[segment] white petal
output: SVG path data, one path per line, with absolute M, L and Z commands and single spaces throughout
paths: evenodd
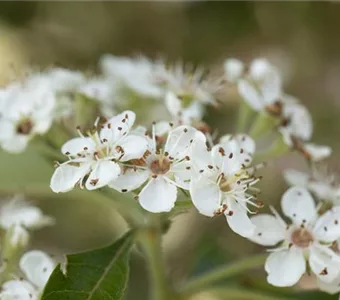
M 211 181 L 203 175 L 200 179 L 192 178 L 190 185 L 190 193 L 193 203 L 200 213 L 207 216 L 211 217 L 215 215 L 216 210 L 218 210 L 221 206 L 221 192 L 219 188 L 216 183 Z
M 243 153 L 241 154 L 238 146 L 236 141 L 231 140 L 227 142 L 226 141 L 223 145 L 221 144 L 214 145 L 211 151 L 211 154 L 213 158 L 213 165 L 219 167 L 221 171 L 227 176 L 233 176 L 241 170 L 245 158 L 249 162 L 251 161 L 244 157 L 250 157 Z
M 332 243 L 333 242 L 340 238 L 340 211 L 338 210 L 331 209 L 321 216 L 319 217 L 314 226 L 313 232 L 316 237 L 319 241 Z
M 251 221 L 247 214 L 247 211 L 239 204 L 234 200 L 230 200 L 232 201 L 228 201 L 228 209 L 225 213 L 226 218 L 229 225 L 232 230 L 238 234 L 244 237 L 248 238 L 253 236 L 255 232 L 256 228 L 254 224 Z M 232 215 L 227 213 L 232 212 Z
M 237 81 L 243 74 L 244 70 L 244 66 L 243 62 L 237 59 L 233 58 L 229 59 L 227 59 L 224 63 L 224 69 L 225 75 L 227 80 L 233 83 Z
M 256 227 L 254 235 L 248 239 L 254 242 L 264 246 L 274 246 L 279 242 L 285 239 L 285 235 L 286 229 L 282 225 L 281 221 L 280 221 L 274 216 L 267 214 L 262 214 L 251 217 L 251 221 Z
M 326 252 L 322 251 L 322 248 L 320 247 L 317 248 L 312 246 L 310 249 L 309 264 L 311 269 L 319 279 L 325 282 L 330 283 L 336 279 L 339 275 L 340 271 L 340 263 L 336 261 L 333 260 L 331 256 L 329 256 Z
M 169 156 L 179 159 L 183 158 L 189 153 L 190 147 L 192 143 L 196 137 L 197 131 L 196 129 L 190 126 L 180 126 L 169 132 L 169 134 L 164 148 L 165 152 L 169 152 Z
M 91 138 L 85 137 L 77 137 L 79 138 L 74 138 L 70 140 L 63 145 L 61 149 L 61 151 L 64 155 L 68 155 L 75 156 L 79 153 L 88 152 L 88 153 L 92 153 L 96 150 L 96 146 L 94 142 Z
M 0 142 L 1 143 L 1 147 L 6 151 L 12 153 L 19 153 L 23 152 L 26 148 L 29 141 L 32 136 L 28 135 L 15 135 L 17 136 L 13 136 L 13 138 Z
M 340 292 L 340 278 L 338 278 L 334 281 L 330 283 L 327 283 L 323 281 L 318 278 L 318 281 L 317 281 L 319 289 L 322 291 L 326 292 L 330 294 L 335 294 Z
M 223 145 L 231 140 L 236 140 L 240 149 L 243 149 L 245 153 L 246 152 L 252 155 L 255 153 L 256 145 L 254 140 L 249 136 L 245 134 L 239 134 L 233 135 L 227 134 L 229 135 L 225 135 L 220 138 L 220 143 Z
M 170 126 L 169 122 L 165 121 L 161 121 L 156 123 L 154 128 L 156 137 L 157 136 L 162 136 L 166 134 L 171 130 L 171 126 Z
M 264 104 L 259 93 L 252 84 L 245 80 L 241 79 L 238 83 L 238 90 L 240 94 L 247 104 L 252 108 L 257 111 L 259 111 L 263 109 Z
M 310 139 L 312 135 L 313 129 L 313 124 L 311 116 L 309 112 L 306 107 L 298 103 L 285 103 L 283 107 L 283 116 L 289 120 L 288 124 L 286 127 L 290 134 L 299 138 L 305 141 Z
M 178 117 L 182 110 L 181 100 L 173 93 L 172 92 L 168 92 L 165 97 L 165 104 L 168 110 L 173 117 Z
M 192 144 L 190 148 L 190 154 L 189 152 L 190 161 L 192 162 L 192 166 L 194 170 L 198 172 L 198 171 L 206 169 L 208 165 L 213 165 L 213 163 L 212 156 L 210 151 L 208 151 L 206 144 L 206 138 L 203 133 L 199 132 L 198 132 L 195 139 Z
M 261 84 L 260 88 L 265 106 L 266 105 L 270 105 L 274 103 L 280 99 L 281 97 L 282 92 L 281 87 L 281 78 L 277 71 L 271 71 L 266 75 Z
M 249 74 L 252 79 L 256 81 L 262 81 L 269 73 L 273 72 L 274 69 L 275 71 L 274 67 L 267 59 L 263 58 L 255 58 L 251 63 L 249 69 Z
M 305 144 L 304 147 L 305 151 L 311 156 L 311 160 L 317 162 L 326 158 L 330 156 L 332 152 L 332 150 L 330 147 L 321 145 L 311 144 L 313 143 L 307 143 L 309 144 Z
M 1 288 L 0 297 L 1 300 L 37 300 L 38 298 L 38 293 L 34 287 L 33 288 L 32 284 L 25 280 L 11 280 L 4 283 Z
M 141 206 L 146 210 L 154 213 L 167 212 L 171 210 L 174 206 L 175 202 L 177 198 L 177 187 L 173 184 L 165 180 L 163 176 L 159 176 L 155 179 L 151 179 L 149 183 L 144 187 L 139 195 L 139 201 Z
M 271 253 L 267 259 L 265 265 L 265 269 L 268 274 L 267 281 L 271 284 L 275 286 L 281 287 L 285 287 L 292 286 L 297 283 L 306 270 L 306 262 L 303 255 L 302 251 L 295 249 L 290 249 Z
M 148 145 L 148 141 L 145 137 L 134 135 L 127 135 L 126 137 L 122 138 L 118 145 L 123 149 L 123 151 L 124 155 L 120 158 L 120 161 L 127 161 L 133 159 L 137 159 L 141 158 L 147 149 Z
M 134 190 L 140 187 L 148 178 L 150 174 L 149 170 L 144 170 L 140 169 L 134 170 L 131 168 L 129 168 L 122 173 L 114 180 L 109 184 L 110 187 L 116 189 L 117 191 L 126 192 Z
M 190 182 L 192 175 L 193 177 L 193 172 L 191 168 L 191 162 L 186 160 L 179 163 L 176 163 L 171 166 L 170 173 L 172 173 L 174 177 L 174 179 L 177 185 L 186 190 L 189 190 Z
M 57 168 L 52 176 L 50 183 L 51 190 L 56 193 L 63 192 L 67 192 L 73 189 L 77 183 L 81 181 L 84 177 L 90 170 L 91 164 L 85 164 L 78 167 L 67 164 L 65 164 L 58 167 Z
M 308 182 L 309 178 L 309 175 L 305 173 L 292 169 L 288 169 L 284 171 L 284 177 L 286 181 L 289 185 L 294 186 L 307 187 Z
M 13 225 L 17 224 L 31 229 L 35 228 L 39 228 L 47 225 L 51 225 L 53 222 L 52 218 L 44 215 L 42 211 L 37 207 L 26 202 L 22 196 L 15 196 L 13 200 L 3 205 L 0 210 L 0 223 L 3 228 L 9 229 Z
M 100 188 L 108 184 L 117 178 L 121 172 L 121 168 L 120 167 L 116 162 L 103 160 L 98 162 L 86 181 L 85 185 L 88 190 L 92 190 Z
M 48 280 L 48 279 L 52 272 L 55 266 L 54 261 L 45 253 L 41 251 L 37 250 L 33 250 L 24 254 L 21 258 L 19 264 L 20 268 L 27 278 L 28 280 L 41 289 L 43 289 Z
M 109 141 L 110 143 L 114 143 L 118 141 L 121 137 L 127 134 L 131 129 L 135 121 L 135 117 L 136 117 L 135 113 L 131 111 L 124 111 L 122 113 L 111 118 L 103 125 L 104 127 L 100 132 L 100 139 Z
M 304 223 L 308 223 L 315 220 L 316 216 L 316 209 L 314 201 L 312 197 L 308 191 L 304 188 L 300 187 L 292 187 L 286 191 L 282 197 L 281 201 L 281 205 L 283 213 L 292 220 L 296 224 L 299 226 Z

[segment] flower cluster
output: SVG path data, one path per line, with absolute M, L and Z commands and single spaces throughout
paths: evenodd
M 256 227 L 255 233 L 250 239 L 256 243 L 266 246 L 273 246 L 278 245 L 277 248 L 271 249 L 271 253 L 268 258 L 265 265 L 265 269 L 268 274 L 268 282 L 276 286 L 291 286 L 297 283 L 303 274 L 310 270 L 315 274 L 320 284 L 330 284 L 339 278 L 340 274 L 340 255 L 333 249 L 340 237 L 340 207 L 334 207 L 320 215 L 320 214 L 310 193 L 304 187 L 291 187 L 282 197 L 281 204 L 282 210 L 285 215 L 291 221 L 288 225 L 273 208 L 274 215 L 262 214 L 252 217 L 252 221 Z
M 312 138 L 313 126 L 311 117 L 306 107 L 301 104 L 299 100 L 283 91 L 282 80 L 276 67 L 264 59 L 255 59 L 247 67 L 239 59 L 227 59 L 224 66 L 226 78 L 231 84 L 235 84 L 239 94 L 250 108 L 258 113 L 272 117 L 276 120 L 276 130 L 280 133 L 285 144 L 291 148 L 298 150 L 307 158 L 314 161 L 319 161 L 329 156 L 332 153 L 330 147 L 317 145 L 308 141 Z
M 21 82 L 15 82 L 0 90 L 0 146 L 5 150 L 9 152 L 16 153 L 24 151 L 28 143 L 34 136 L 45 134 L 50 128 L 54 120 L 71 113 L 69 102 L 72 93 L 76 87 L 78 87 L 84 78 L 82 74 L 64 69 L 53 69 L 49 71 L 31 74 Z
M 331 148 L 310 143 L 313 131 L 312 119 L 307 109 L 300 101 L 284 92 L 281 76 L 275 66 L 264 59 L 256 59 L 247 65 L 236 59 L 227 59 L 224 64 L 224 75 L 214 78 L 201 68 L 191 68 L 180 63 L 168 66 L 163 60 L 153 61 L 144 57 L 128 58 L 105 55 L 100 61 L 100 74 L 88 76 L 78 72 L 61 69 L 32 74 L 20 83 L 14 83 L 0 90 L 0 147 L 10 152 L 22 152 L 30 140 L 39 135 L 42 142 L 55 121 L 59 121 L 56 135 L 45 139 L 49 157 L 66 160 L 57 163 L 49 185 L 55 193 L 69 192 L 78 186 L 89 191 L 110 188 L 122 193 L 131 193 L 145 211 L 153 213 L 165 213 L 176 209 L 181 200 L 207 217 L 223 215 L 230 228 L 237 234 L 261 245 L 273 247 L 265 265 L 269 283 L 278 286 L 292 286 L 306 273 L 313 273 L 317 277 L 320 289 L 330 292 L 338 292 L 340 280 L 340 257 L 339 253 L 340 229 L 340 188 L 335 183 L 335 178 L 322 176 L 314 168 L 310 175 L 293 170 L 286 170 L 285 178 L 292 187 L 282 196 L 281 206 L 287 222 L 272 208 L 273 214 L 257 214 L 264 204 L 258 200 L 259 189 L 255 186 L 262 177 L 256 173 L 264 164 L 256 164 L 258 144 L 265 140 L 267 144 L 281 147 L 279 154 L 292 150 L 298 150 L 312 167 L 331 154 Z M 40 251 L 31 251 L 22 255 L 19 265 L 24 281 L 13 276 L 3 283 L 0 299 L 37 299 L 55 264 L 48 255 Z M 43 215 L 39 209 L 19 199 L 3 206 L 0 211 L 0 226 L 7 231 L 6 242 L 12 253 L 27 246 L 30 230 L 51 224 L 54 220 Z M 243 100 L 240 106 L 240 116 L 247 116 L 233 134 L 213 135 L 203 121 L 207 105 L 217 106 L 221 91 L 234 88 Z M 166 107 L 167 117 L 157 111 L 157 120 L 149 127 L 135 126 L 137 106 L 146 107 L 148 120 L 152 118 L 149 107 L 140 105 L 154 99 L 152 107 Z M 84 118 L 88 120 L 73 132 L 69 127 Z M 57 145 L 50 142 L 55 138 L 61 143 Z M 83 114 L 81 108 L 91 107 Z M 268 142 L 275 135 L 274 141 Z
M 31 204 L 26 202 L 22 196 L 16 196 L 11 201 L 7 201 L 0 207 L 0 225 L 2 229 L 6 231 L 4 240 L 2 242 L 2 262 L 0 270 L 1 285 L 0 299 L 37 300 L 55 266 L 55 262 L 45 252 L 38 250 L 33 250 L 23 253 L 28 245 L 30 236 L 30 230 L 37 229 L 53 224 L 54 220 L 50 216 L 45 216 L 39 208 Z M 19 275 L 17 272 L 17 264 L 18 264 L 20 271 Z M 21 259 L 17 262 L 18 257 Z

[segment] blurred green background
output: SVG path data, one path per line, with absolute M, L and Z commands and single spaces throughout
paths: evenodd
M 339 161 L 340 66 L 340 4 L 333 2 L 209 2 L 202 1 L 168 2 L 0 2 L 0 86 L 16 79 L 27 70 L 61 66 L 93 72 L 100 56 L 105 53 L 124 56 L 142 54 L 155 58 L 161 56 L 172 61 L 181 60 L 204 65 L 211 69 L 220 68 L 225 58 L 236 57 L 249 61 L 253 58 L 261 56 L 268 58 L 282 70 L 287 92 L 296 96 L 310 109 L 315 125 L 314 142 L 329 145 L 335 150 L 329 163 L 335 171 L 340 166 Z M 55 256 L 105 244 L 113 239 L 124 230 L 125 224 L 106 199 L 92 199 L 91 193 L 77 191 L 62 195 L 56 195 L 49 191 L 49 180 L 53 171 L 53 162 L 44 162 L 32 148 L 24 154 L 16 156 L 0 152 L 0 193 L 5 196 L 18 192 L 25 193 L 48 214 L 55 216 L 58 225 L 34 233 L 33 247 L 42 247 Z M 236 257 L 259 251 L 258 247 L 232 233 L 223 218 L 209 219 L 198 215 L 194 210 L 175 219 L 173 227 L 166 237 L 165 245 L 170 277 L 179 279 L 191 272 L 198 272 Z M 280 173 L 286 167 L 307 168 L 297 155 L 293 154 L 270 163 L 264 173 L 262 200 L 266 203 L 277 203 L 286 186 Z M 211 109 L 206 119 L 222 133 L 233 132 L 237 109 L 235 100 L 231 95 L 229 101 L 218 111 Z M 144 299 L 145 287 L 144 266 L 137 256 L 133 261 L 133 273 L 129 299 L 135 299 L 136 292 L 140 299 Z

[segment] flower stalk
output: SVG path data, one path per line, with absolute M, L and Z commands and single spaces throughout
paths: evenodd
M 186 284 L 182 290 L 182 294 L 189 296 L 210 287 L 217 282 L 231 277 L 239 274 L 247 270 L 248 270 L 263 266 L 264 263 L 267 256 L 266 252 L 265 254 L 256 255 L 248 257 L 232 263 L 226 265 L 211 271 L 198 277 L 193 279 Z

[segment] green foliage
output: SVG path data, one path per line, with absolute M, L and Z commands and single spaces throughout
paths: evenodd
M 103 248 L 93 250 L 77 254 L 68 255 L 67 258 L 66 272 L 64 273 L 59 264 L 54 270 L 45 288 L 41 300 L 118 300 L 123 298 L 129 276 L 129 269 L 128 260 L 134 234 L 130 231 L 121 238 L 112 244 Z

